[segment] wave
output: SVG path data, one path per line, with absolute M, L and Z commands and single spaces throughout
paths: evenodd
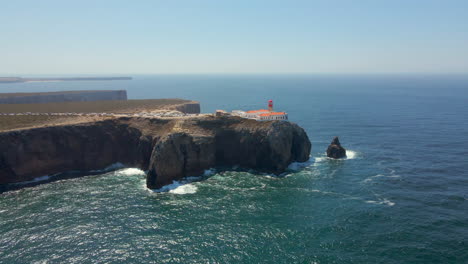
M 366 180 L 362 181 L 366 183 L 372 181 L 376 178 L 380 177 L 384 177 L 386 176 L 382 174 L 379 174 L 375 175 L 365 179 Z
M 193 184 L 193 182 L 198 181 L 202 179 L 202 177 L 208 177 L 216 174 L 217 171 L 213 168 L 212 168 L 205 170 L 203 174 L 200 176 L 190 176 L 183 179 L 179 181 L 174 181 L 170 184 L 162 187 L 158 189 L 149 189 L 145 187 L 148 190 L 152 192 L 161 193 L 184 194 L 193 194 L 197 192 L 198 188 L 197 186 Z
M 194 185 L 190 183 L 186 184 L 183 184 L 171 190 L 169 190 L 169 193 L 180 194 L 192 194 L 197 192 L 198 188 Z
M 301 170 L 305 168 L 315 166 L 313 167 L 319 166 L 321 162 L 328 161 L 336 161 L 336 159 L 333 159 L 326 156 L 326 153 L 322 153 L 323 156 L 313 157 L 311 156 L 308 161 L 304 162 L 294 162 L 289 165 L 287 169 L 293 171 L 297 171 Z M 358 153 L 352 150 L 347 150 L 346 153 L 347 153 L 347 157 L 342 159 L 337 159 L 340 160 L 350 160 L 355 159 L 358 157 Z
M 315 158 L 315 162 L 319 163 L 328 160 L 338 161 L 343 160 L 350 160 L 355 159 L 359 157 L 359 153 L 355 151 L 347 149 L 346 152 L 346 156 L 345 158 L 337 159 L 330 158 L 326 156 L 326 153 L 321 154 L 324 156 L 320 156 Z
M 385 205 L 389 206 L 393 206 L 396 204 L 395 203 L 385 198 L 381 198 L 377 197 L 380 195 L 376 195 L 378 200 L 367 200 L 364 198 L 343 193 L 334 192 L 330 191 L 325 191 L 317 189 L 297 188 L 299 190 L 309 192 L 319 193 L 325 195 L 329 195 L 333 196 L 340 197 L 343 199 L 351 200 L 355 200 L 371 204 Z
M 346 158 L 345 158 L 346 160 L 355 159 L 357 156 L 357 152 L 347 149 L 346 152 Z
M 49 175 L 45 176 L 37 177 L 31 180 L 27 181 L 20 182 L 16 183 L 11 184 L 13 185 L 23 185 L 28 184 L 41 182 L 50 180 L 51 178 L 51 176 L 47 176 Z
M 390 200 L 384 198 L 384 199 L 377 201 L 369 200 L 365 201 L 366 203 L 377 204 L 381 204 L 390 206 L 394 206 L 395 204 L 395 203 L 390 201 Z
M 294 162 L 289 165 L 287 169 L 290 170 L 297 171 L 307 167 L 313 164 L 314 162 L 311 161 L 311 159 L 307 160 L 309 161 L 303 162 Z
M 164 193 L 183 194 L 192 194 L 197 192 L 198 188 L 193 184 L 189 181 L 194 179 L 185 179 L 180 181 L 173 181 L 173 183 L 164 186 L 158 189 L 148 189 L 149 191 L 157 193 Z M 188 177 L 191 178 L 195 178 L 199 179 L 201 177 Z
M 126 167 L 125 165 L 119 162 L 112 164 L 103 169 L 95 170 L 91 170 L 87 172 L 91 173 L 104 173 L 117 170 L 122 169 Z
M 363 183 L 366 183 L 371 182 L 378 178 L 399 178 L 402 176 L 395 174 L 395 170 L 391 169 L 389 169 L 390 171 L 390 175 L 380 174 L 379 174 L 372 176 L 369 177 L 364 180 L 363 179 Z
M 129 176 L 142 175 L 146 175 L 146 174 L 143 170 L 135 168 L 125 168 L 127 169 L 122 169 L 115 172 L 121 175 Z

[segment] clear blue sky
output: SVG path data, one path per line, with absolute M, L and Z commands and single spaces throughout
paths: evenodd
M 436 73 L 468 73 L 468 0 L 442 0 L 326 0 L 320 1 L 268 0 L 206 1 L 202 0 L 184 1 L 172 0 L 92 1 L 4 0 L 0 4 L 0 75 L 54 74 L 137 74 L 166 73 L 399 73 L 403 72 Z

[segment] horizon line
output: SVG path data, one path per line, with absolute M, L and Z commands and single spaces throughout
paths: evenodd
M 80 75 L 103 76 L 120 76 L 165 75 L 468 75 L 468 72 L 161 72 L 157 73 L 38 73 L 16 74 L 6 74 L 0 73 L 0 78 L 24 77 L 25 76 L 75 76 L 79 77 Z

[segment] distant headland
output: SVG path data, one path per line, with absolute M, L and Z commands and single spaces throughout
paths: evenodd
M 130 77 L 75 77 L 53 78 L 32 78 L 12 77 L 0 77 L 0 83 L 14 83 L 35 82 L 51 82 L 72 81 L 104 81 L 125 80 L 131 80 L 134 78 Z

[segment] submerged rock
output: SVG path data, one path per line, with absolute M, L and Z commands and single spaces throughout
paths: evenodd
M 346 149 L 341 146 L 340 142 L 338 137 L 334 137 L 334 138 L 331 143 L 328 147 L 326 153 L 327 151 L 327 157 L 337 159 L 346 157 Z

